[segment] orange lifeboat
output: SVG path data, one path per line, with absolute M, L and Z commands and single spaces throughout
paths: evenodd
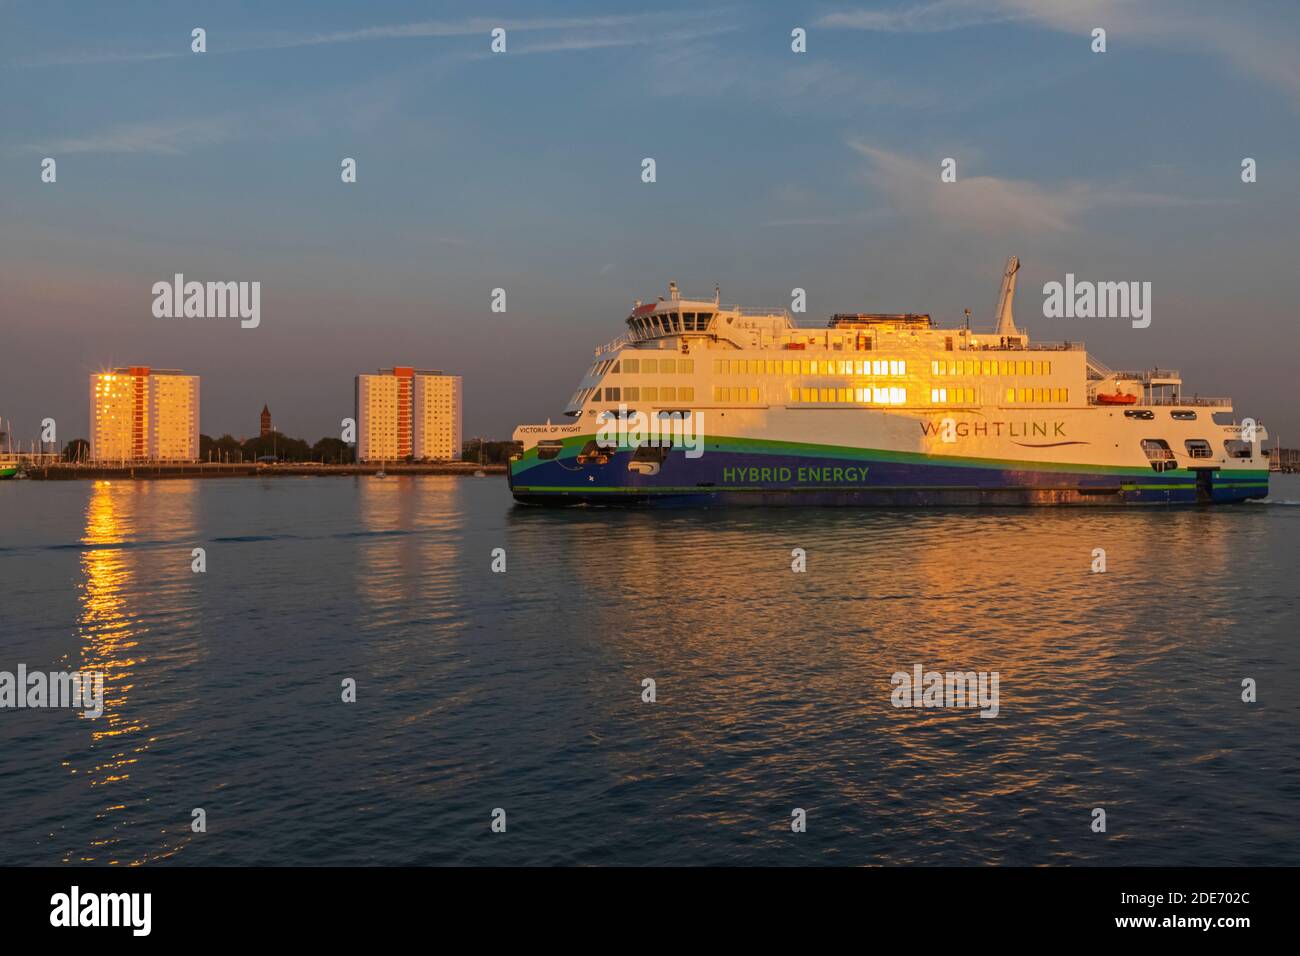
M 1105 405 L 1131 405 L 1137 403 L 1137 396 L 1135 395 L 1120 392 L 1113 394 L 1104 394 L 1098 393 L 1096 397 L 1098 404 Z

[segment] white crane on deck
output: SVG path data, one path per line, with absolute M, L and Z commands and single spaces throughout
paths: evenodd
M 1014 255 L 1007 258 L 999 295 L 995 309 L 996 328 L 995 333 L 1000 336 L 1011 337 L 1020 335 L 1013 321 L 1013 305 L 1016 283 L 1016 274 L 1020 266 L 1018 258 Z

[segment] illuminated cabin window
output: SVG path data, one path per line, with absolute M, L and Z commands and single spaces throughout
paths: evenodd
M 641 389 L 643 399 L 650 402 L 659 401 L 659 388 L 652 386 L 646 386 Z
M 1068 403 L 1068 388 L 1012 388 L 1008 387 L 1005 393 L 1005 400 L 1006 404 L 1017 403 L 1047 403 L 1064 404 Z
M 903 376 L 907 374 L 906 360 L 794 359 L 714 359 L 712 367 L 715 375 L 779 375 L 862 376 L 867 375 L 890 376 Z M 682 371 L 694 371 L 690 367 Z
M 637 359 L 624 359 L 622 363 L 622 370 L 624 374 L 635 374 L 640 372 L 640 361 Z
M 1051 375 L 1052 363 L 1048 361 L 974 360 L 931 360 L 931 373 L 936 376 L 972 376 L 976 375 L 1021 376 L 1030 376 Z
M 790 401 L 795 403 L 882 404 L 906 404 L 906 389 L 901 387 L 802 387 L 791 387 L 789 393 Z
M 721 403 L 760 403 L 760 389 L 756 387 L 730 386 L 715 386 L 713 392 L 713 401 Z
M 951 403 L 956 404 L 973 404 L 975 400 L 975 389 L 971 387 L 944 387 L 931 389 L 931 402 L 937 404 Z
M 636 401 L 640 400 L 640 389 L 637 387 L 624 387 L 622 390 L 623 400 L 628 401 Z
M 685 402 L 690 402 L 694 401 L 694 391 L 693 387 L 680 387 L 676 389 L 677 395 L 675 400 Z M 660 390 L 666 393 L 670 393 L 674 391 L 671 387 Z M 664 394 L 664 400 L 674 400 L 670 394 Z
M 676 359 L 659 359 L 659 371 L 662 373 L 676 373 Z

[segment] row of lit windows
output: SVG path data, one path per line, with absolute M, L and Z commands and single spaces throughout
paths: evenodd
M 812 387 L 796 386 L 789 389 L 790 402 L 799 403 L 907 404 L 907 389 L 900 387 Z M 690 387 L 632 387 L 612 388 L 603 389 L 606 402 L 632 401 L 669 402 L 694 400 L 694 389 Z M 1068 388 L 1008 388 L 1005 393 L 1005 403 L 1069 403 Z M 720 403 L 759 403 L 763 401 L 761 388 L 752 386 L 714 386 L 713 401 Z M 977 402 L 976 389 L 972 387 L 931 388 L 930 401 L 934 404 L 973 404 Z M 598 388 L 596 399 L 601 400 Z
M 608 402 L 629 401 L 662 401 L 669 402 L 684 401 L 689 402 L 694 400 L 694 387 L 646 386 L 644 387 L 604 387 L 604 400 Z M 600 389 L 595 389 L 595 400 L 600 401 Z
M 1048 361 L 1024 360 L 932 360 L 932 371 L 933 375 L 1019 375 L 1050 375 L 1052 371 L 1052 363 Z
M 790 401 L 801 403 L 847 403 L 876 404 L 906 404 L 906 389 L 901 387 L 862 387 L 850 388 L 846 387 L 834 388 L 792 387 L 790 391 Z
M 815 387 L 800 386 L 789 388 L 790 402 L 804 403 L 907 404 L 907 389 L 895 386 L 841 387 Z M 1006 390 L 1006 403 L 1068 403 L 1068 388 L 1022 388 Z M 971 387 L 932 388 L 930 399 L 933 404 L 974 404 L 977 400 L 975 388 Z M 715 387 L 713 393 L 714 402 L 742 402 L 757 403 L 761 401 L 760 389 L 753 387 Z
M 880 375 L 902 376 L 906 374 L 906 362 L 902 360 L 882 359 L 867 360 L 803 359 L 716 359 L 713 364 L 714 374 L 753 375 Z
M 715 386 L 713 390 L 713 401 L 721 403 L 761 403 L 760 389 L 756 387 L 738 387 Z
M 616 363 L 612 371 L 616 373 L 620 372 L 624 374 L 654 374 L 658 373 L 675 374 L 694 374 L 694 360 L 685 358 L 679 359 L 672 358 L 652 359 L 647 358 L 639 359 L 625 358 L 620 363 Z
M 1005 403 L 1055 403 L 1062 404 L 1068 402 L 1068 388 L 1007 388 L 1005 392 Z

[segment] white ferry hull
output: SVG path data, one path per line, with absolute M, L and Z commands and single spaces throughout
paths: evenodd
M 1120 409 L 1045 409 L 1032 412 L 991 409 L 947 415 L 954 423 L 946 442 L 938 414 L 851 408 L 726 410 L 727 435 L 711 435 L 709 411 L 698 458 L 674 447 L 651 472 L 634 465 L 632 448 L 610 448 L 595 460 L 582 454 L 598 436 L 575 425 L 551 426 L 552 440 L 564 442 L 555 458 L 542 458 L 535 442 L 510 466 L 509 477 L 515 499 L 529 504 L 712 504 L 901 506 L 1148 505 L 1229 503 L 1268 496 L 1268 468 L 1261 458 L 1204 462 L 1182 456 L 1167 469 L 1157 472 L 1141 453 L 1138 439 L 1154 429 L 1150 422 L 1128 420 Z M 1181 433 L 1205 435 L 1205 423 L 1165 421 L 1158 431 L 1182 448 Z M 1238 432 L 1235 426 L 1214 426 L 1213 431 Z M 853 443 L 837 436 L 859 436 Z

